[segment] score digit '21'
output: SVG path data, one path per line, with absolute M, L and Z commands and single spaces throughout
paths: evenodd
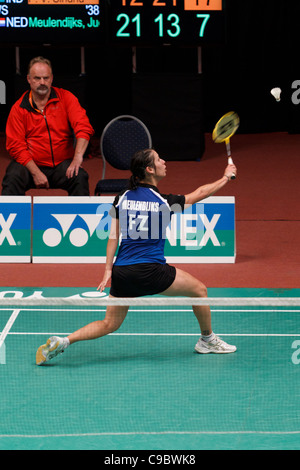
M 222 0 L 117 0 L 112 7 L 114 38 L 115 40 L 143 42 L 148 43 L 160 41 L 163 42 L 215 42 L 223 41 L 224 37 L 224 21 Z

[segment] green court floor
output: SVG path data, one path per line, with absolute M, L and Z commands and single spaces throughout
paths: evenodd
M 237 353 L 225 355 L 199 355 L 193 351 L 199 336 L 198 326 L 190 307 L 135 307 L 130 310 L 124 323 L 118 332 L 98 340 L 74 344 L 59 357 L 41 367 L 35 365 L 36 348 L 54 334 L 65 335 L 91 321 L 103 318 L 104 308 L 37 307 L 18 310 L 0 351 L 0 450 L 29 449 L 177 450 L 224 449 L 228 450 L 265 449 L 300 449 L 300 390 L 299 385 L 300 363 L 300 334 L 299 323 L 300 307 L 212 307 L 213 330 L 226 341 L 237 346 Z M 299 296 L 299 291 L 277 291 L 230 289 L 209 289 L 209 296 Z M 0 332 L 6 329 L 14 311 L 0 306 Z M 58 290 L 59 295 L 77 295 L 75 290 Z M 25 297 L 31 290 L 23 290 Z M 48 295 L 54 295 L 50 288 Z

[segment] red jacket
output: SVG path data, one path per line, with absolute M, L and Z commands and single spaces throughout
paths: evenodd
M 54 166 L 67 159 L 72 159 L 74 155 L 74 138 L 82 138 L 89 140 L 94 132 L 85 111 L 80 105 L 78 99 L 70 92 L 60 88 L 52 87 L 49 99 L 44 109 L 43 113 L 39 112 L 32 107 L 29 100 L 29 91 L 25 92 L 17 102 L 13 105 L 8 118 L 6 128 L 6 148 L 10 155 L 18 162 L 25 165 L 32 159 L 39 166 Z

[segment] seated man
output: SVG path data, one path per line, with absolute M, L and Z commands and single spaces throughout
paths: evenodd
M 81 166 L 90 138 L 94 132 L 85 111 L 79 103 L 77 98 L 70 92 L 61 88 L 52 87 L 53 75 L 50 61 L 42 57 L 35 57 L 29 64 L 27 79 L 30 87 L 13 106 L 8 117 L 6 128 L 6 148 L 13 160 L 8 167 L 2 183 L 2 195 L 24 195 L 26 191 L 32 188 L 59 188 L 67 191 L 70 196 L 89 196 L 88 174 Z

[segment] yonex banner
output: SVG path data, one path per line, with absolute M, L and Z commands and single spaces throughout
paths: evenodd
M 109 233 L 111 220 L 109 213 L 113 197 L 60 197 L 33 197 L 33 206 L 32 261 L 36 263 L 105 263 L 106 246 Z M 175 214 L 167 231 L 167 237 L 165 247 L 165 254 L 168 262 L 179 263 L 235 263 L 235 201 L 234 197 L 212 197 L 194 205 L 181 214 Z
M 23 262 L 21 263 L 31 262 L 31 197 L 27 196 L 0 196 L 0 262 Z

